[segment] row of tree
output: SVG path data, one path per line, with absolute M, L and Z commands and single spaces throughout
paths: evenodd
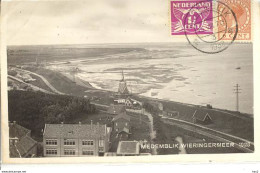
M 95 105 L 90 104 L 89 100 L 84 98 L 64 95 L 56 95 L 46 94 L 41 92 L 23 91 L 13 90 L 8 92 L 9 98 L 8 96 L 9 112 L 9 121 L 16 121 L 21 125 L 31 130 L 32 130 L 32 136 L 36 138 L 37 140 L 41 140 L 41 132 L 44 127 L 45 123 L 58 123 L 62 122 L 67 123 L 71 122 L 74 119 L 83 114 L 87 116 L 96 112 Z

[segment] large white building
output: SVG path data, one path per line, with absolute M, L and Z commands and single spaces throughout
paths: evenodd
M 85 156 L 103 156 L 105 152 L 107 152 L 109 148 L 109 142 L 110 138 L 111 128 L 105 125 L 93 124 L 84 124 L 78 123 L 80 124 L 46 124 L 43 135 L 43 139 L 44 157 L 54 157 Z

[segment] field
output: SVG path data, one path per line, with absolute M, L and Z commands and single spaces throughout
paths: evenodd
M 177 102 L 169 101 L 158 100 L 152 102 L 156 103 L 154 102 L 159 102 L 163 104 L 163 106 L 164 110 L 169 111 L 177 111 L 179 112 L 179 116 L 171 117 L 177 119 L 184 120 L 189 122 L 193 122 L 193 118 L 192 117 L 195 111 L 197 110 L 197 114 L 198 113 L 205 115 L 207 112 L 211 116 L 213 123 L 208 125 L 203 125 L 205 126 L 212 129 L 216 130 L 233 135 L 239 137 L 246 139 L 250 141 L 254 141 L 254 120 L 252 115 L 245 114 L 238 112 L 234 112 L 218 109 L 211 109 L 201 106 L 193 105 L 189 104 L 185 104 Z M 143 97 L 136 96 L 137 99 L 145 101 L 151 101 L 151 99 Z
M 31 68 L 27 68 L 27 70 L 34 72 L 46 78 L 53 86 L 55 88 L 59 91 L 65 93 L 69 95 L 82 96 L 84 96 L 84 92 L 88 89 L 85 87 L 77 85 L 71 80 L 65 76 L 60 73 L 46 69 L 42 68 L 29 67 Z M 46 84 L 42 85 L 43 86 Z M 39 81 L 41 81 L 40 79 Z
M 200 135 L 193 132 L 182 129 L 175 126 L 168 125 L 161 122 L 159 123 L 162 123 L 162 128 L 158 131 L 158 135 L 161 136 L 159 142 L 165 144 L 169 144 L 176 143 L 175 139 L 176 137 L 180 137 L 183 139 L 183 143 L 211 143 L 218 142 L 211 139 L 206 138 L 205 136 Z M 187 154 L 199 154 L 228 153 L 237 153 L 242 152 L 234 148 L 187 148 L 186 150 Z M 158 154 L 163 154 L 161 155 L 168 154 L 178 154 L 178 149 L 173 148 L 175 149 L 158 149 Z
M 33 74 L 30 74 L 30 75 L 33 79 L 37 79 L 34 81 L 29 82 L 29 83 L 38 87 L 46 90 L 52 92 L 52 91 L 42 80 L 42 79 L 37 76 Z
M 164 104 L 167 109 L 172 110 L 179 111 L 180 115 L 180 116 L 176 118 L 190 122 L 193 122 L 192 116 L 196 109 L 199 112 L 204 115 L 207 113 L 211 116 L 213 123 L 205 126 L 209 128 L 237 136 L 251 141 L 254 141 L 254 131 L 253 118 L 249 116 L 240 114 L 241 113 L 234 113 L 235 116 L 225 113 L 197 106 L 188 106 L 180 104 L 166 103 Z

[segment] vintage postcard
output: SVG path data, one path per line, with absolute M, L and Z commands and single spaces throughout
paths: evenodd
M 259 11 L 256 1 L 250 0 L 123 0 L 31 1 L 1 1 L 1 76 L 2 154 L 4 163 L 77 163 L 100 162 L 166 162 L 253 161 L 259 160 L 259 116 L 257 82 L 259 63 L 259 55 L 257 33 Z

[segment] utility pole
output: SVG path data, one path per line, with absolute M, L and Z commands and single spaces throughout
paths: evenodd
M 139 123 L 141 124 L 141 118 L 142 114 L 142 110 L 141 108 L 139 119 Z
M 238 87 L 241 87 L 237 84 L 233 87 L 235 87 L 234 92 L 236 95 L 236 111 L 239 112 L 239 93 L 242 93 L 240 91 L 242 90 Z

